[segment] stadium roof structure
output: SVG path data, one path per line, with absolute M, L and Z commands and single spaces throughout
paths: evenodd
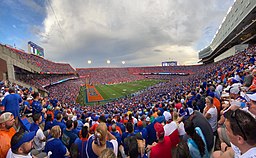
M 214 62 L 214 59 L 220 55 L 234 46 L 241 44 L 252 44 L 256 43 L 256 1 L 254 0 L 247 0 L 249 1 L 241 0 L 237 0 L 232 7 L 228 13 L 226 17 L 224 17 L 223 21 L 220 27 L 210 45 L 204 49 L 199 52 L 199 59 L 202 59 L 198 62 L 209 63 Z

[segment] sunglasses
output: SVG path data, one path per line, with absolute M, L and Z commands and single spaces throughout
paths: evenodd
M 244 140 L 247 140 L 247 138 L 245 133 L 242 127 L 241 127 L 241 125 L 239 124 L 239 121 L 237 120 L 237 116 L 236 116 L 237 115 L 236 112 L 237 112 L 237 110 L 231 112 L 231 118 L 235 120 L 240 130 L 242 133 L 244 138 Z M 224 114 L 224 117 L 227 118 L 227 113 Z M 226 115 L 225 115 L 226 114 Z

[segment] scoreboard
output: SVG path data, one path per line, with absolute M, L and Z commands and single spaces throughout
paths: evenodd
M 30 41 L 28 43 L 28 52 L 39 56 L 44 57 L 44 49 L 36 44 Z
M 166 62 L 162 62 L 162 66 L 177 66 L 177 61 L 164 61 Z

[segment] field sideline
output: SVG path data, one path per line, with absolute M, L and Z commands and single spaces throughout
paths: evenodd
M 104 99 L 105 100 L 113 99 L 123 97 L 147 88 L 148 87 L 156 84 L 162 82 L 166 82 L 163 80 L 156 80 L 150 79 L 148 80 L 143 80 L 131 82 L 118 84 L 108 85 L 99 85 L 95 86 L 98 91 Z

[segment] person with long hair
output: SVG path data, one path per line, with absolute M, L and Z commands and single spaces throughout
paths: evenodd
M 188 120 L 185 121 L 185 130 L 187 134 L 188 137 L 187 142 L 187 146 L 188 144 L 190 154 L 192 158 L 208 158 L 210 157 L 208 152 L 206 143 L 205 138 L 200 128 L 198 127 L 194 127 L 194 125 L 192 121 L 188 119 Z
M 176 154 L 176 158 L 191 158 L 190 151 L 189 153 L 189 148 L 186 142 L 185 141 L 181 141 L 177 146 L 176 152 L 175 156 Z
M 107 148 L 113 149 L 114 152 L 117 157 L 118 149 L 118 143 L 115 137 L 107 130 L 107 126 L 105 123 L 101 122 L 102 123 L 99 123 L 95 131 L 95 133 L 88 138 L 85 151 L 86 151 L 86 157 L 93 158 L 98 158 L 101 154 L 102 151 Z

